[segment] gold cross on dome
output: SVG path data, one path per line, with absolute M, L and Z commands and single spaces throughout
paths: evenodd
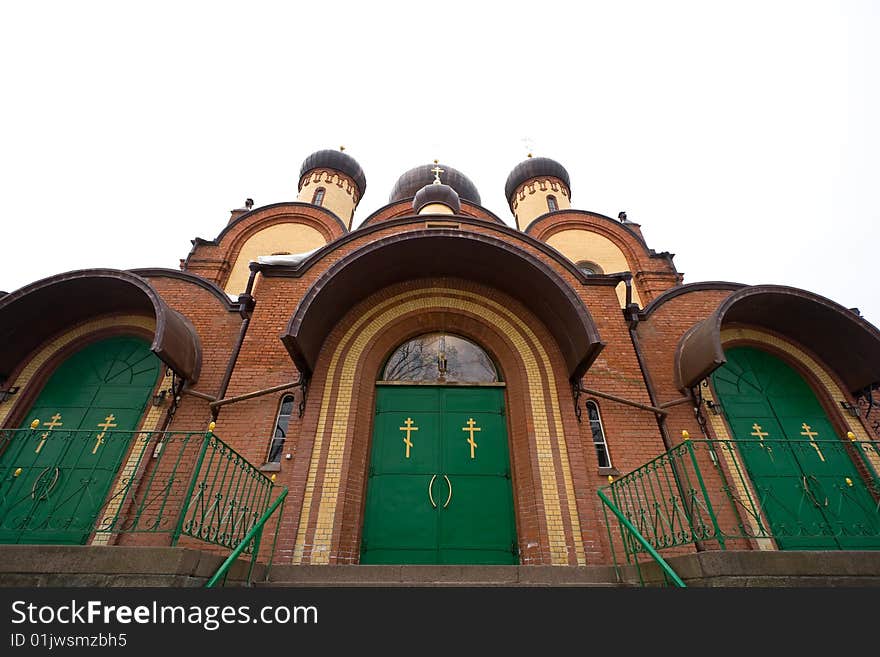
M 819 435 L 818 432 L 812 431 L 810 426 L 804 422 L 801 427 L 805 430 L 799 433 L 808 437 L 811 442 L 812 447 L 815 449 L 821 461 L 825 463 L 825 458 L 818 445 L 815 441 L 815 437 Z
M 434 160 L 435 166 L 430 171 L 435 174 L 435 179 L 433 184 L 442 184 L 442 181 L 440 179 L 440 174 L 445 172 L 439 165 L 438 160 Z
M 95 454 L 100 446 L 104 441 L 104 437 L 107 430 L 118 426 L 112 421 L 116 419 L 112 413 L 105 418 L 104 423 L 100 423 L 96 426 L 104 430 L 98 435 L 94 448 L 91 453 Z
M 411 439 L 411 431 L 419 431 L 418 427 L 413 426 L 413 420 L 408 417 L 405 422 L 405 426 L 398 428 L 402 431 L 406 431 L 406 435 L 403 441 L 406 448 L 405 458 L 410 459 L 410 451 L 413 446 Z
M 55 428 L 64 425 L 61 421 L 62 417 L 60 413 L 57 413 L 51 417 L 51 422 L 44 422 L 44 426 L 48 427 L 48 431 L 44 432 L 41 436 L 41 440 L 36 449 L 35 448 L 35 453 L 40 453 L 51 431 Z
M 481 431 L 482 428 L 476 427 L 476 423 L 473 418 L 468 418 L 467 427 L 462 427 L 462 431 L 469 432 L 469 437 L 466 442 L 470 445 L 470 458 L 475 459 L 475 450 L 478 446 L 474 439 L 474 433 Z

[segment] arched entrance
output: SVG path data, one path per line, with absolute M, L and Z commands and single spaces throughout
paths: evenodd
M 462 337 L 441 333 L 418 336 L 399 346 L 387 361 L 377 383 L 374 428 L 368 478 L 360 562 L 366 564 L 516 564 L 518 560 L 503 385 L 494 362 L 482 348 Z
M 781 549 L 880 549 L 880 518 L 876 503 L 855 466 L 846 445 L 840 438 L 813 390 L 798 372 L 778 357 L 750 346 L 738 346 L 723 350 L 727 362 L 712 374 L 713 384 L 753 485 L 770 531 Z
M 86 542 L 130 443 L 133 431 L 137 429 L 145 408 L 162 369 L 162 363 L 151 351 L 149 342 L 136 337 L 118 336 L 91 343 L 70 356 L 54 371 L 25 417 L 22 428 L 30 427 L 34 420 L 40 421 L 37 430 L 16 433 L 0 455 L 0 543 L 36 543 L 81 544 Z

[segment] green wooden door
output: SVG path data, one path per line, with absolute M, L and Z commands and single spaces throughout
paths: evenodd
M 364 521 L 361 560 L 365 564 L 517 564 L 516 539 L 508 446 L 502 387 L 418 386 L 379 386 Z
M 727 362 L 712 375 L 713 383 L 768 522 L 770 531 L 782 549 L 880 549 L 880 517 L 877 506 L 812 389 L 795 370 L 771 354 L 751 347 L 736 347 L 725 351 Z
M 87 540 L 130 443 L 133 432 L 137 427 L 163 366 L 145 341 L 134 337 L 114 337 L 91 344 L 74 354 L 59 366 L 44 387 L 21 427 L 29 427 L 34 419 L 41 421 L 37 431 L 19 432 L 0 456 L 0 543 L 48 543 L 81 544 Z

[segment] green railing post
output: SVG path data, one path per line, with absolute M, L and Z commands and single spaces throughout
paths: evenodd
M 193 494 L 205 455 L 216 424 L 212 421 L 209 425 L 204 437 L 202 446 L 195 464 L 194 472 L 186 493 L 184 497 L 179 518 L 176 526 L 171 538 L 171 546 L 175 546 L 182 532 L 186 514 L 189 509 L 189 502 Z
M 244 538 L 232 552 L 205 585 L 206 588 L 213 588 L 222 577 L 223 579 L 231 566 L 246 548 L 249 543 L 253 540 L 258 532 L 261 532 L 265 524 L 275 511 L 284 501 L 288 493 L 288 489 L 286 487 L 279 496 L 265 512 L 258 521 L 248 532 Z
M 626 528 L 635 539 L 659 565 L 662 571 L 677 587 L 683 588 L 687 587 L 681 579 L 669 565 L 632 524 L 628 521 L 622 513 L 608 498 L 601 489 L 596 492 L 602 501 Z M 639 570 L 640 578 L 641 580 L 641 575 Z
M 691 457 L 692 462 L 698 482 L 706 503 L 706 508 L 708 512 L 714 528 L 716 537 L 721 550 L 726 550 L 724 537 L 721 531 L 707 490 L 698 464 L 693 446 L 690 440 L 686 440 L 687 449 Z M 695 535 L 694 539 L 696 543 Z

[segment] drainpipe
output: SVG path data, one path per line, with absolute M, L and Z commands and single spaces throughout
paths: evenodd
M 242 318 L 242 322 L 237 340 L 234 346 L 217 394 L 215 399 L 224 399 L 228 387 L 249 326 L 256 302 L 252 294 L 255 277 L 258 272 L 258 264 L 252 261 L 249 266 L 250 273 L 245 291 L 238 296 L 239 313 Z M 220 411 L 221 406 L 211 406 L 212 421 L 216 421 Z
M 639 320 L 639 310 L 637 305 L 631 302 L 631 281 L 627 281 L 627 305 L 623 312 L 628 324 L 628 330 L 637 360 L 652 406 L 658 406 L 656 393 L 650 376 L 645 365 L 644 357 L 636 331 Z M 655 417 L 665 449 L 669 452 L 673 447 L 669 434 L 665 415 L 655 413 Z M 689 515 L 693 514 L 687 501 L 677 467 L 672 463 L 673 477 L 680 497 L 685 503 L 685 509 Z M 702 543 L 694 537 L 694 544 L 696 551 L 700 552 L 706 550 Z

